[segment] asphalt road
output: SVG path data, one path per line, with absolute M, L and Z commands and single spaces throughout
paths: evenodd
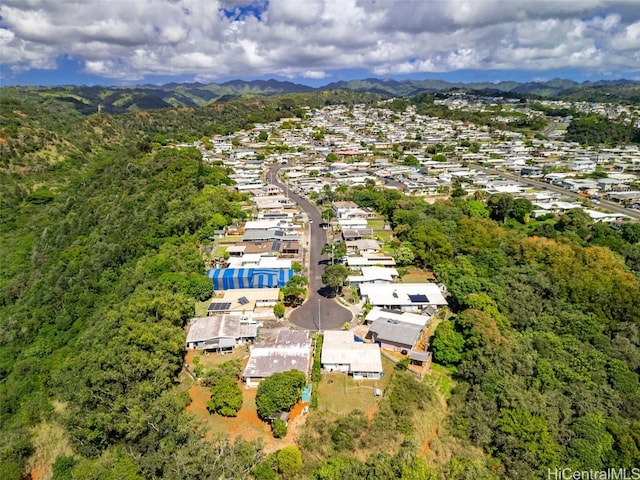
M 309 201 L 289 190 L 288 194 L 290 199 L 296 202 L 301 209 L 306 213 L 307 217 L 313 223 L 305 225 L 309 230 L 309 270 L 308 274 L 309 284 L 309 295 L 304 304 L 293 310 L 289 316 L 289 321 L 297 326 L 311 330 L 322 330 L 341 329 L 345 322 L 350 322 L 353 317 L 352 312 L 340 305 L 336 299 L 328 297 L 329 290 L 323 285 L 321 277 L 329 261 L 329 257 L 320 253 L 327 240 L 327 232 L 319 226 L 323 222 L 320 212 Z M 285 190 L 286 186 L 277 179 L 277 172 L 284 166 L 280 165 L 269 168 L 268 174 L 269 181 Z
M 568 197 L 572 197 L 578 199 L 584 199 L 585 197 L 564 188 L 544 182 L 512 174 L 506 173 L 502 171 L 483 167 L 473 164 L 473 168 L 479 169 L 491 174 L 499 175 L 505 178 L 516 180 L 520 183 L 558 193 Z M 591 207 L 596 210 L 599 206 L 601 209 L 624 214 L 632 218 L 640 219 L 640 210 L 626 208 L 616 203 L 602 199 L 598 205 L 595 204 Z

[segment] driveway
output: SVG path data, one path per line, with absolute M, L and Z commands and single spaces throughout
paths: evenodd
M 309 231 L 309 295 L 304 304 L 293 310 L 289 316 L 289 321 L 297 326 L 311 330 L 320 330 L 341 329 L 345 322 L 350 322 L 353 317 L 352 312 L 341 305 L 336 298 L 328 298 L 328 288 L 323 285 L 321 277 L 329 261 L 329 257 L 320 253 L 327 240 L 327 235 L 325 230 L 320 227 L 322 221 L 321 214 L 314 205 L 301 196 L 289 191 L 289 198 L 297 203 L 300 208 L 312 223 L 305 226 Z M 269 168 L 267 179 L 284 190 L 286 186 L 277 179 L 277 173 L 284 166 L 280 165 Z

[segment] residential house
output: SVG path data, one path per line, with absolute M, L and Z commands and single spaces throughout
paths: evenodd
M 233 313 L 240 315 L 248 320 L 255 318 L 274 318 L 273 311 L 273 307 L 279 300 L 279 288 L 246 288 L 244 289 L 231 289 L 224 291 L 223 297 L 216 297 L 212 298 L 207 308 L 207 315 L 218 315 L 228 313 Z
M 348 278 L 349 284 L 357 287 L 363 284 L 374 283 L 391 284 L 398 277 L 398 273 L 396 269 L 392 267 L 387 267 L 371 266 L 369 267 L 361 267 L 361 275 L 349 275 Z
M 347 250 L 351 252 L 354 252 L 362 254 L 366 254 L 379 253 L 381 249 L 380 245 L 378 241 L 373 239 L 360 239 L 346 242 Z
M 321 363 L 324 370 L 330 372 L 337 371 L 342 372 L 346 372 L 351 375 L 357 380 L 364 379 L 379 379 L 383 372 L 380 350 L 379 346 L 374 343 L 365 343 L 356 341 L 351 331 L 326 331 L 324 335 L 321 356 Z
M 355 202 L 349 201 L 342 201 L 338 202 L 333 202 L 332 207 L 335 218 L 339 220 L 343 219 L 358 218 L 366 218 L 370 214 L 360 208 Z
M 367 337 L 380 344 L 381 348 L 406 354 L 418 344 L 422 334 L 423 326 L 402 322 L 398 320 L 384 318 L 380 318 L 371 324 Z
M 394 257 L 378 254 L 366 254 L 359 256 L 351 256 L 347 258 L 347 265 L 351 268 L 356 268 L 366 266 L 395 266 L 396 264 Z
M 232 268 L 222 269 L 218 268 L 207 271 L 207 276 L 212 279 L 214 291 L 219 291 L 235 289 L 254 288 L 282 288 L 295 273 L 293 269 L 271 268 Z
M 359 229 L 342 229 L 342 236 L 345 242 L 348 241 L 352 241 L 362 239 L 366 237 L 373 237 L 373 229 L 367 228 L 361 228 Z
M 360 285 L 360 291 L 361 297 L 372 305 L 387 309 L 414 312 L 419 312 L 430 306 L 437 308 L 448 304 L 444 297 L 442 288 L 438 284 L 432 283 L 395 283 L 391 286 L 384 284 L 368 283 Z
M 258 324 L 254 322 L 243 321 L 241 316 L 237 315 L 224 314 L 220 315 L 197 318 L 193 318 L 190 322 L 186 340 L 187 348 L 195 349 L 200 348 L 206 351 L 214 351 L 221 352 L 234 350 L 236 346 L 248 342 L 254 342 L 257 336 Z
M 255 344 L 251 347 L 249 360 L 243 372 L 243 380 L 247 386 L 257 386 L 261 380 L 274 374 L 294 369 L 303 372 L 308 377 L 313 354 L 312 344 L 308 331 L 288 330 L 280 330 L 274 343 L 265 343 Z

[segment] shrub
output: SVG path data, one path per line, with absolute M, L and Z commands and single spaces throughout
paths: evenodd
M 287 425 L 281 418 L 277 418 L 273 420 L 271 425 L 272 429 L 272 433 L 275 438 L 284 438 L 287 434 L 287 429 L 288 431 Z

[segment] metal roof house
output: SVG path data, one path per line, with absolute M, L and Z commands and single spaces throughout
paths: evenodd
M 430 315 L 412 313 L 385 309 L 378 307 L 373 307 L 365 317 L 365 321 L 367 324 L 371 324 L 375 321 L 381 319 L 397 320 L 404 323 L 410 323 L 424 327 L 429 324 L 431 317 Z
M 274 343 L 266 343 L 256 344 L 251 347 L 249 360 L 243 372 L 243 379 L 247 386 L 257 386 L 261 380 L 270 376 L 275 373 L 280 373 L 293 369 L 301 371 L 308 376 L 312 358 L 312 342 L 307 331 L 282 330 L 278 334 Z
M 241 317 L 236 315 L 223 315 L 219 316 L 211 316 L 191 319 L 188 333 L 186 339 L 187 348 L 201 348 L 208 351 L 232 351 L 236 345 L 254 341 L 257 335 L 257 324 L 253 323 L 248 324 L 241 322 Z
M 326 331 L 324 335 L 324 339 L 322 347 L 321 358 L 322 368 L 326 371 L 333 371 L 346 372 L 351 375 L 357 380 L 362 379 L 379 379 L 383 372 L 380 350 L 378 344 L 356 342 L 353 333 L 349 331 Z
M 439 284 L 431 283 L 395 283 L 391 285 L 386 284 L 368 283 L 364 283 L 360 285 L 361 297 L 365 300 L 369 301 L 371 305 L 387 309 L 412 312 L 418 312 L 423 310 L 428 307 L 436 307 L 448 305 Z
M 396 269 L 392 267 L 382 267 L 372 266 L 370 267 L 361 267 L 361 275 L 349 275 L 348 278 L 349 284 L 353 286 L 357 286 L 368 283 L 391 284 L 398 275 L 398 273 Z
M 373 322 L 370 328 L 367 337 L 380 344 L 381 347 L 388 350 L 400 352 L 405 354 L 414 348 L 420 339 L 424 327 L 419 325 L 409 323 L 401 322 L 397 320 L 381 318 Z

